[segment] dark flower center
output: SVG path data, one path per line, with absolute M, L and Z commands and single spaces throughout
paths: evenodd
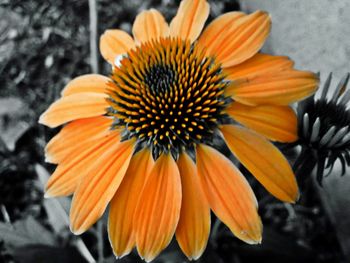
M 179 39 L 165 38 L 157 41 L 147 42 L 129 52 L 121 61 L 121 66 L 114 69 L 112 77 L 117 87 L 109 90 L 111 108 L 108 113 L 115 117 L 114 128 L 121 127 L 125 129 L 124 138 L 137 137 L 138 143 L 144 147 L 147 146 L 152 148 L 154 156 L 158 156 L 162 152 L 170 152 L 176 156 L 182 149 L 191 147 L 200 142 L 211 140 L 214 132 L 224 115 L 223 110 L 229 101 L 224 94 L 225 87 L 230 83 L 225 81 L 220 65 L 212 58 L 204 56 L 204 52 L 194 44 Z
M 170 66 L 158 65 L 153 65 L 155 66 L 151 67 L 145 76 L 144 83 L 154 91 L 154 93 L 163 93 L 168 92 L 168 90 L 171 86 L 174 81 L 176 81 L 176 73 Z

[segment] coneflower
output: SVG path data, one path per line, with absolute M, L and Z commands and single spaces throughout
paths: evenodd
M 321 184 L 324 176 L 332 172 L 335 163 L 338 159 L 340 161 L 342 170 L 341 175 L 346 174 L 346 169 L 350 164 L 350 112 L 348 107 L 350 99 L 350 90 L 346 88 L 349 78 L 349 73 L 339 82 L 332 95 L 329 89 L 331 85 L 332 73 L 327 78 L 323 88 L 318 91 L 321 93 L 318 99 L 314 95 L 299 103 L 297 108 L 299 121 L 298 129 L 299 139 L 296 144 L 301 145 L 301 151 L 294 165 L 301 177 L 312 171 L 316 166 L 316 171 L 317 181 Z
M 235 155 L 274 196 L 286 202 L 295 202 L 299 195 L 295 177 L 287 160 L 269 140 L 288 142 L 296 140 L 297 122 L 295 113 L 288 105 L 312 94 L 318 85 L 318 77 L 311 73 L 293 69 L 293 62 L 286 57 L 257 54 L 269 34 L 271 22 L 268 13 L 258 11 L 249 15 L 239 12 L 230 12 L 217 18 L 201 33 L 209 13 L 209 4 L 204 0 L 183 0 L 180 5 L 178 12 L 169 25 L 158 11 L 151 9 L 138 15 L 133 26 L 133 37 L 120 30 L 108 30 L 101 36 L 100 45 L 102 56 L 113 66 L 110 78 L 99 75 L 85 75 L 72 80 L 62 92 L 62 98 L 52 104 L 40 119 L 41 123 L 53 127 L 68 123 L 48 144 L 46 150 L 47 160 L 58 165 L 46 188 L 46 196 L 57 196 L 74 194 L 70 216 L 72 232 L 82 234 L 99 219 L 110 203 L 108 230 L 111 244 L 116 257 L 124 256 L 136 247 L 141 257 L 148 261 L 154 259 L 169 243 L 174 235 L 184 253 L 191 259 L 197 259 L 204 251 L 210 231 L 210 209 L 240 239 L 250 244 L 261 243 L 262 225 L 257 210 L 256 198 L 246 179 L 227 157 L 222 154 L 212 143 L 215 136 L 221 136 Z M 236 119 L 236 124 L 226 124 L 225 118 Z

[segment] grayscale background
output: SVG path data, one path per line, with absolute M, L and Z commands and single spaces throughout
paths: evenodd
M 99 36 L 107 28 L 119 28 L 130 32 L 134 18 L 142 9 L 155 8 L 162 12 L 168 21 L 175 15 L 179 1 L 163 0 L 0 0 L 0 262 L 141 262 L 136 253 L 117 261 L 112 254 L 106 231 L 107 217 L 82 236 L 76 237 L 70 233 L 68 225 L 70 198 L 43 199 L 43 186 L 55 167 L 44 162 L 44 147 L 48 140 L 57 133 L 60 129 L 49 129 L 37 124 L 38 116 L 58 97 L 61 90 L 70 79 L 83 74 L 95 72 L 109 75 L 109 66 L 103 61 L 96 48 Z M 311 194 L 295 206 L 286 205 L 274 199 L 255 182 L 251 182 L 259 201 L 259 211 L 264 223 L 264 236 L 262 246 L 248 246 L 237 240 L 213 215 L 211 237 L 206 251 L 198 262 L 234 263 L 257 262 L 312 262 L 319 263 L 350 262 L 350 173 L 341 178 L 335 174 L 324 180 L 324 188 L 319 187 L 316 183 L 310 186 Z M 350 72 L 350 0 L 209 0 L 211 11 L 209 21 L 225 12 L 236 10 L 251 12 L 260 9 L 268 11 L 272 18 L 272 32 L 262 51 L 276 55 L 287 55 L 294 61 L 297 69 L 320 72 L 322 83 L 329 73 L 333 72 L 335 85 L 345 73 Z M 172 243 L 154 262 L 168 263 L 187 262 L 176 242 Z

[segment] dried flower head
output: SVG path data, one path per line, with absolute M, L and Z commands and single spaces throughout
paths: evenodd
M 320 98 L 315 98 L 315 95 L 303 101 L 298 104 L 299 129 L 299 140 L 296 144 L 301 145 L 302 149 L 296 162 L 295 166 L 299 173 L 310 173 L 315 166 L 317 167 L 316 172 L 317 180 L 321 185 L 324 175 L 332 172 L 334 165 L 337 160 L 341 161 L 342 175 L 346 174 L 346 167 L 350 165 L 350 112 L 348 107 L 350 99 L 350 90 L 346 88 L 349 78 L 348 73 L 339 83 L 331 96 L 329 90 L 331 83 L 332 74 L 330 74 L 320 92 Z

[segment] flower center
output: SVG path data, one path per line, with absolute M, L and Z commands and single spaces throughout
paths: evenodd
M 224 94 L 225 87 L 229 84 L 224 78 L 221 67 L 213 58 L 205 56 L 203 51 L 195 44 L 178 39 L 170 38 L 163 38 L 159 40 L 147 42 L 129 52 L 121 61 L 121 65 L 113 70 L 112 78 L 116 85 L 109 90 L 110 100 L 110 107 L 109 114 L 115 117 L 113 128 L 121 127 L 125 129 L 124 138 L 137 137 L 138 141 L 143 147 L 147 146 L 152 148 L 153 155 L 157 157 L 160 153 L 169 151 L 176 156 L 182 149 L 192 147 L 198 143 L 212 140 L 212 136 L 217 126 L 224 115 L 223 111 L 229 100 Z

